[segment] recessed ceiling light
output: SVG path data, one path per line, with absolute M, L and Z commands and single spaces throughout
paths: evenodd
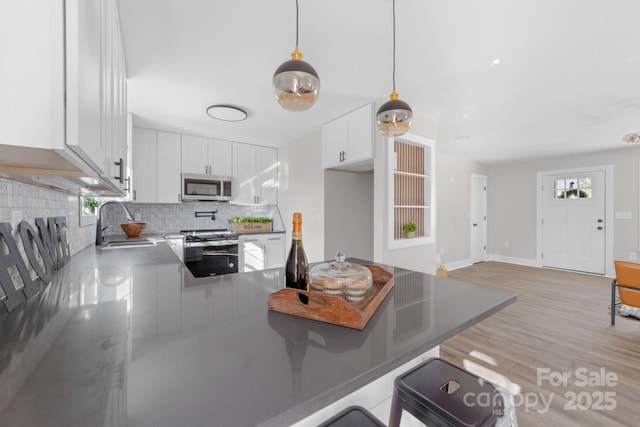
M 492 61 L 492 65 L 494 65 L 495 66 L 500 64 L 501 63 L 501 59 L 500 58 L 496 58 Z
M 213 105 L 207 108 L 207 114 L 213 118 L 224 121 L 234 122 L 246 120 L 248 114 L 243 109 L 229 105 L 224 105 L 220 104 L 218 105 Z
M 462 117 L 463 119 L 467 119 L 469 118 L 469 114 L 463 114 Z
M 636 143 L 640 142 L 640 132 L 633 132 L 627 134 L 623 136 L 622 140 L 627 143 Z

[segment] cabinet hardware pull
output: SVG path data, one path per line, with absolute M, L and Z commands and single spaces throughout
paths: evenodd
M 120 158 L 118 162 L 114 162 L 115 166 L 119 166 L 119 175 L 113 178 L 119 180 L 120 184 L 124 184 L 124 176 L 123 178 L 124 172 L 124 163 L 122 158 Z

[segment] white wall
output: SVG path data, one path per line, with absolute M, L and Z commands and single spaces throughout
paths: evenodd
M 435 263 L 436 245 L 434 244 L 395 249 L 388 249 L 386 238 L 388 232 L 387 205 L 388 201 L 387 194 L 387 139 L 382 137 L 376 131 L 376 156 L 374 166 L 374 261 L 401 267 L 429 274 L 435 274 L 436 267 Z M 414 116 L 410 133 L 435 140 L 437 146 L 437 128 L 435 120 L 425 116 Z M 436 173 L 438 167 L 436 155 Z M 438 237 L 436 227 L 436 242 Z M 436 191 L 436 201 L 438 196 Z M 436 225 L 438 220 L 436 215 Z
M 322 152 L 321 129 L 317 131 L 279 148 L 278 152 L 279 168 L 279 206 L 287 234 L 287 242 L 291 241 L 292 216 L 294 212 L 301 212 L 303 221 L 302 227 L 303 245 L 309 262 L 324 261 L 324 242 L 325 226 L 324 211 L 325 207 L 324 194 L 324 170 L 322 166 Z
M 366 172 L 356 173 L 327 170 L 325 174 L 325 260 L 333 260 L 337 251 L 341 251 L 349 257 L 354 257 L 369 260 L 373 260 L 373 217 L 374 213 L 373 200 L 374 189 L 373 172 Z
M 442 261 L 446 264 L 462 266 L 471 264 L 470 241 L 470 209 L 471 175 L 476 174 L 489 176 L 489 166 L 484 164 L 438 152 L 436 159 L 437 177 L 437 251 L 441 252 Z
M 490 255 L 521 260 L 529 260 L 535 264 L 537 257 L 536 250 L 537 224 L 536 201 L 536 181 L 538 172 L 596 166 L 613 165 L 614 171 L 614 212 L 631 212 L 632 219 L 615 219 L 613 233 L 613 259 L 629 259 L 629 252 L 638 253 L 639 245 L 638 237 L 639 199 L 639 177 L 640 145 L 601 152 L 489 166 L 488 216 L 488 250 Z M 509 241 L 509 248 L 504 247 L 504 241 Z

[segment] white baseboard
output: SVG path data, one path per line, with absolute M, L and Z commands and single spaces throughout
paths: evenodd
M 486 261 L 493 261 L 514 264 L 536 267 L 538 267 L 537 260 L 533 259 L 518 258 L 512 257 L 507 257 L 499 255 L 489 255 Z M 444 264 L 448 271 L 452 271 L 454 270 L 471 266 L 474 263 L 469 259 L 465 259 Z
M 463 260 L 455 261 L 453 262 L 444 264 L 447 270 L 450 271 L 471 266 L 474 263 L 469 259 L 465 259 Z
M 513 264 L 524 265 L 526 266 L 539 267 L 537 259 L 531 259 L 521 258 L 509 257 L 498 255 L 489 255 L 488 260 L 491 261 L 495 261 Z

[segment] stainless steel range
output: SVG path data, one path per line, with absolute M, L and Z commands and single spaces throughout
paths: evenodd
M 238 235 L 225 229 L 206 229 L 202 230 L 181 230 L 180 232 L 184 237 L 184 263 L 195 277 L 205 277 L 238 272 Z

